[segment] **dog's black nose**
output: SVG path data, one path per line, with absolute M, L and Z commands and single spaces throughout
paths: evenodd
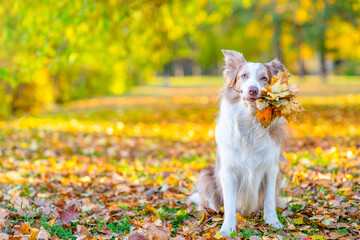
M 258 88 L 254 86 L 250 86 L 248 92 L 249 95 L 253 97 L 257 97 L 258 93 L 259 93 L 259 89 Z

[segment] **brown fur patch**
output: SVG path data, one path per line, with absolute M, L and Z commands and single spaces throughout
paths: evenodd
M 272 83 L 271 82 L 271 80 L 273 76 L 271 72 L 270 68 L 267 64 L 263 64 L 267 71 L 268 84 Z
M 221 94 L 230 104 L 234 104 L 240 101 L 241 99 L 241 94 L 238 92 L 232 87 L 227 86 L 222 89 L 222 94 Z
M 236 51 L 228 50 L 222 50 L 223 53 L 225 57 L 225 68 L 223 72 L 223 76 L 226 81 L 227 85 L 231 87 L 234 87 L 236 83 L 238 73 L 241 67 L 246 61 L 242 54 Z
M 279 70 L 283 71 L 287 71 L 287 69 L 283 66 L 279 60 L 275 59 L 270 62 L 263 65 L 269 69 L 269 70 L 271 74 L 271 78 L 278 73 Z
M 276 122 L 278 123 L 271 124 L 269 128 L 269 134 L 272 140 L 275 141 L 276 144 L 281 145 L 286 136 L 286 132 L 285 127 L 286 122 Z
M 199 178 L 197 182 L 197 188 L 200 195 L 200 201 L 199 210 L 205 210 L 205 208 L 211 208 L 215 211 L 218 211 L 219 209 L 223 204 L 222 191 L 220 185 L 217 181 L 215 174 L 215 168 L 212 166 L 211 166 L 204 168 L 204 169 L 201 173 Z

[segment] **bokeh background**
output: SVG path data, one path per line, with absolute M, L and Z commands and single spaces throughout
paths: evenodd
M 0 96 L 2 103 L 0 109 L 0 117 L 7 117 L 14 114 L 37 113 L 57 104 L 96 96 L 124 94 L 134 86 L 143 85 L 172 85 L 177 83 L 185 85 L 211 85 L 221 86 L 220 78 L 193 77 L 187 78 L 172 78 L 172 76 L 220 76 L 223 56 L 220 49 L 233 49 L 243 52 L 248 61 L 267 62 L 276 57 L 282 61 L 293 75 L 299 75 L 299 81 L 337 82 L 352 83 L 360 81 L 358 77 L 347 78 L 342 76 L 360 76 L 360 4 L 358 0 L 241 0 L 237 1 L 223 0 L 190 0 L 186 1 L 136 0 L 110 0 L 106 1 L 92 0 L 41 0 L 37 1 L 25 0 L 8 0 L 0 2 Z M 314 75 L 319 76 L 306 81 L 306 75 Z M 328 79 L 328 75 L 341 77 Z
M 209 212 L 199 213 L 194 205 L 186 203 L 186 198 L 195 191 L 195 181 L 204 167 L 216 164 L 215 122 L 219 109 L 219 90 L 223 84 L 221 73 L 223 64 L 221 49 L 233 49 L 242 52 L 248 61 L 267 62 L 278 57 L 291 72 L 290 82 L 298 84 L 301 90 L 296 98 L 307 110 L 297 115 L 298 122 L 291 122 L 287 129 L 289 134 L 283 145 L 284 156 L 289 160 L 281 163 L 282 178 L 280 195 L 287 205 L 277 210 L 285 229 L 281 232 L 265 225 L 260 213 L 244 219 L 238 214 L 237 239 L 309 239 L 360 239 L 360 4 L 359 0 L 168 0 L 2 0 L 0 6 L 0 239 L 142 239 L 167 239 L 171 236 L 178 240 L 193 239 L 218 239 L 223 216 Z M 164 237 L 148 237 L 160 232 Z M 141 235 L 130 236 L 135 230 Z

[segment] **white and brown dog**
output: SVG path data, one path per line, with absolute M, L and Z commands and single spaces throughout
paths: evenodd
M 216 211 L 224 205 L 224 221 L 220 231 L 221 235 L 227 236 L 236 230 L 236 210 L 245 216 L 253 212 L 264 209 L 264 221 L 276 228 L 283 228 L 276 214 L 276 210 L 279 188 L 279 165 L 283 158 L 281 147 L 281 143 L 285 133 L 284 127 L 286 120 L 282 118 L 274 120 L 272 124 L 266 128 L 262 126 L 254 115 L 256 110 L 255 101 L 260 95 L 263 86 L 268 85 L 272 76 L 277 74 L 279 70 L 286 71 L 284 67 L 277 59 L 266 64 L 247 62 L 241 53 L 235 51 L 223 50 L 226 64 L 224 74 L 226 85 L 223 90 L 219 116 L 217 122 L 215 135 L 218 149 L 215 167 L 208 167 L 203 170 L 197 182 L 197 192 L 191 196 L 190 200 L 200 205 L 198 209 L 210 208 Z

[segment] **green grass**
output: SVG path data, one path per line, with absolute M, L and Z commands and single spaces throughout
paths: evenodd
M 262 235 L 261 233 L 257 232 L 250 228 L 242 228 L 239 233 L 241 235 L 246 239 L 250 239 L 251 236 L 257 236 L 261 237 Z
M 74 239 L 76 238 L 70 229 L 65 228 L 63 225 L 64 224 L 55 224 L 51 226 L 49 224 L 45 223 L 42 225 L 51 235 L 52 236 L 56 234 L 60 239 Z
M 129 221 L 129 217 L 127 216 L 123 216 L 118 220 L 116 220 L 112 222 L 107 225 L 107 229 L 109 229 L 113 232 L 118 233 L 128 233 L 130 230 L 131 225 Z
M 347 229 L 343 228 L 341 229 L 339 229 L 335 230 L 335 232 L 341 235 L 343 235 L 349 233 L 349 231 Z

